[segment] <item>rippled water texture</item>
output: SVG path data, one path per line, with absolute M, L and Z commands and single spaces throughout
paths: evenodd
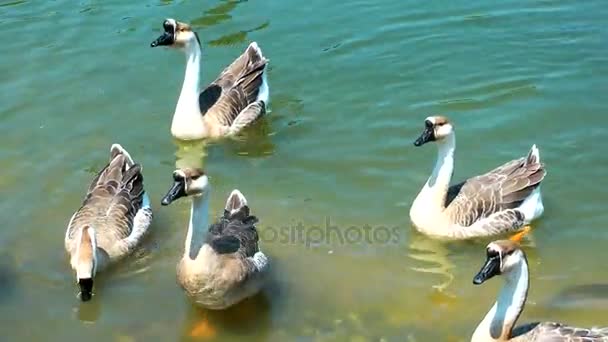
M 499 279 L 476 288 L 470 281 L 483 262 L 485 241 L 443 244 L 415 233 L 408 220 L 408 208 L 430 172 L 436 154 L 432 145 L 416 148 L 412 145 L 428 115 L 442 112 L 453 120 L 458 136 L 455 179 L 471 176 L 526 153 L 536 142 L 549 171 L 543 186 L 546 212 L 525 244 L 532 271 L 528 304 L 520 322 L 550 319 L 583 326 L 608 325 L 608 298 L 606 182 L 608 123 L 605 98 L 608 88 L 608 4 L 601 0 L 578 1 L 418 2 L 399 0 L 365 1 L 172 1 L 66 1 L 0 0 L 0 22 L 3 34 L 0 67 L 0 173 L 2 228 L 0 232 L 0 332 L 6 341 L 59 341 L 80 339 L 121 342 L 190 340 L 193 329 L 204 318 L 209 323 L 204 335 L 228 341 L 366 341 L 466 341 L 495 298 Z M 246 194 L 259 222 L 262 246 L 274 263 L 274 278 L 261 296 L 222 313 L 194 309 L 175 282 L 175 266 L 183 250 L 189 207 L 188 200 L 161 209 L 160 198 L 171 184 L 171 173 L 176 165 L 203 165 L 212 179 L 212 215 L 218 215 L 229 191 L 237 187 Z M 183 77 L 184 57 L 173 51 L 149 48 L 166 16 L 192 23 L 204 43 L 202 78 L 208 83 L 254 39 L 270 59 L 271 113 L 236 142 L 176 144 L 168 131 Z M 156 215 L 152 233 L 134 258 L 102 275 L 93 301 L 80 305 L 63 246 L 65 228 L 95 172 L 106 163 L 110 143 L 121 142 L 142 165 Z

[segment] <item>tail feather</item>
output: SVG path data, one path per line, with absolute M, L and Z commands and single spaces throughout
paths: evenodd
M 225 206 L 225 210 L 232 214 L 238 211 L 242 208 L 247 206 L 247 201 L 245 197 L 238 189 L 234 189 L 231 193 L 228 198 Z
M 110 161 L 111 161 L 118 155 L 124 155 L 126 158 L 126 165 L 125 169 L 129 169 L 131 166 L 135 164 L 132 158 L 126 149 L 123 148 L 120 144 L 116 143 L 115 143 L 111 145 L 110 154 Z
M 539 151 L 535 143 L 531 148 L 531 149 L 526 159 L 526 165 L 535 164 L 540 164 L 540 158 Z
M 143 183 L 143 175 L 141 172 L 141 166 L 138 164 L 134 164 L 131 168 L 124 173 L 121 182 L 123 187 L 127 188 L 132 196 L 138 197 L 144 190 Z
M 258 46 L 257 42 L 253 41 L 255 42 L 251 42 L 247 49 L 247 53 L 250 60 L 253 63 L 261 62 L 266 63 L 268 62 L 268 59 L 264 57 L 263 53 L 260 47 Z

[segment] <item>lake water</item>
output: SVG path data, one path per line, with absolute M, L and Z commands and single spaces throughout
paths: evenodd
M 582 326 L 608 325 L 608 308 L 588 303 L 608 302 L 606 181 L 608 125 L 606 97 L 608 86 L 608 4 L 604 1 L 453 1 L 449 3 L 397 0 L 365 1 L 144 1 L 62 1 L 1 0 L 2 54 L 0 61 L 0 176 L 2 228 L 0 232 L 0 333 L 5 341 L 60 341 L 86 338 L 91 341 L 187 341 L 192 340 L 261 341 L 466 341 L 494 300 L 502 281 L 496 279 L 477 287 L 470 282 L 484 260 L 484 246 L 490 240 L 455 243 L 436 242 L 413 231 L 408 219 L 409 206 L 431 171 L 436 148 L 413 146 L 427 115 L 441 113 L 451 117 L 458 135 L 455 180 L 480 173 L 528 152 L 536 142 L 549 172 L 543 184 L 545 214 L 525 241 L 532 274 L 528 304 L 520 321 L 555 320 Z M 228 311 L 212 313 L 193 307 L 175 282 L 175 266 L 183 251 L 190 202 L 184 200 L 162 209 L 159 201 L 172 183 L 171 172 L 178 165 L 204 165 L 213 185 L 211 205 L 214 217 L 220 214 L 228 192 L 237 187 L 247 196 L 259 222 L 261 244 L 275 266 L 272 280 L 263 294 Z M 184 57 L 178 52 L 149 47 L 167 16 L 192 24 L 204 43 L 202 78 L 208 83 L 254 39 L 270 60 L 271 114 L 247 131 L 241 142 L 176 143 L 168 131 L 183 77 Z M 99 277 L 94 300 L 82 305 L 75 296 L 77 288 L 62 245 L 66 226 L 96 171 L 106 163 L 110 144 L 120 142 L 144 167 L 145 181 L 156 214 L 151 234 L 135 257 Z M 203 336 L 191 337 L 203 318 L 210 327 Z

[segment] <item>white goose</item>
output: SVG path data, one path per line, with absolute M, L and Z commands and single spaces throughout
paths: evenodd
M 228 198 L 222 217 L 214 223 L 208 226 L 209 197 L 210 189 L 208 178 L 201 169 L 186 168 L 175 170 L 173 174 L 174 184 L 162 200 L 162 205 L 168 205 L 179 198 L 187 196 L 192 198 L 190 218 L 183 256 L 178 265 L 177 272 L 178 281 L 187 294 L 200 306 L 215 310 L 225 309 L 259 292 L 267 279 L 268 269 L 268 259 L 258 246 L 258 234 L 255 225 L 257 218 L 251 215 L 247 200 L 238 190 L 234 190 Z
M 414 201 L 410 210 L 410 218 L 417 230 L 431 236 L 448 239 L 463 239 L 501 235 L 519 231 L 527 232 L 530 228 L 528 224 L 542 215 L 544 209 L 539 185 L 547 173 L 540 159 L 539 152 L 534 144 L 527 156 L 510 161 L 484 174 L 470 178 L 461 183 L 450 186 L 454 168 L 454 153 L 456 145 L 455 133 L 452 125 L 445 116 L 433 116 L 426 119 L 424 131 L 414 144 L 419 146 L 432 141 L 438 146 L 438 154 L 435 166 L 430 177 Z
M 471 338 L 471 342 L 551 342 L 608 342 L 608 328 L 594 328 L 590 329 L 567 326 L 560 323 L 550 322 L 539 322 L 526 324 L 514 327 L 523 310 L 528 295 L 529 283 L 529 274 L 527 258 L 524 252 L 516 241 L 508 240 L 499 240 L 491 243 L 487 246 L 485 263 L 474 278 L 473 283 L 478 285 L 497 275 L 501 275 L 504 279 L 504 283 L 496 302 L 476 328 Z
M 164 33 L 151 43 L 151 47 L 166 46 L 183 50 L 187 58 L 186 72 L 181 92 L 176 106 L 171 128 L 171 132 L 174 137 L 181 140 L 194 140 L 206 138 L 216 138 L 235 135 L 265 113 L 269 98 L 269 89 L 266 77 L 266 66 L 268 61 L 263 55 L 256 42 L 252 42 L 244 52 L 233 63 L 223 70 L 217 79 L 200 92 L 199 85 L 201 50 L 200 41 L 197 34 L 193 32 L 190 26 L 172 19 L 166 19 L 163 24 Z
M 83 302 L 91 299 L 93 287 L 93 281 L 96 273 L 133 252 L 148 230 L 152 219 L 152 212 L 149 199 L 144 189 L 142 170 L 141 166 L 135 163 L 127 151 L 117 144 L 111 146 L 109 163 L 99 172 L 90 185 L 82 204 L 69 221 L 65 236 L 65 248 L 70 256 L 70 263 L 76 274 L 77 281 L 80 287 L 80 297 Z

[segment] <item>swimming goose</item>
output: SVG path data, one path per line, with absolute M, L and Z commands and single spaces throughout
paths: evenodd
M 431 175 L 410 208 L 410 218 L 417 230 L 431 236 L 449 239 L 462 239 L 493 236 L 529 229 L 529 223 L 542 215 L 544 209 L 540 189 L 540 185 L 546 173 L 544 166 L 541 162 L 537 146 L 533 145 L 527 156 L 510 161 L 484 174 L 470 178 L 461 183 L 450 186 L 454 166 L 455 134 L 453 126 L 445 116 L 432 116 L 425 119 L 425 129 L 414 145 L 419 146 L 432 141 L 438 146 L 438 157 Z
M 177 266 L 177 280 L 190 298 L 205 308 L 218 310 L 227 308 L 259 292 L 265 280 L 268 268 L 268 259 L 258 246 L 258 235 L 255 225 L 257 218 L 251 215 L 247 201 L 240 191 L 234 189 L 227 200 L 223 214 L 219 220 L 207 227 L 210 188 L 207 175 L 200 169 L 185 168 L 175 170 L 173 174 L 174 184 L 162 200 L 162 205 L 168 205 L 180 197 L 188 196 L 192 198 L 190 218 L 183 256 Z
M 183 50 L 187 58 L 187 63 L 184 81 L 174 114 L 171 128 L 171 132 L 174 137 L 181 140 L 194 140 L 206 138 L 215 138 L 234 135 L 265 113 L 269 97 L 269 89 L 266 77 L 266 66 L 268 61 L 263 55 L 256 42 L 252 42 L 245 51 L 199 94 L 199 76 L 201 53 L 201 46 L 197 33 L 193 32 L 190 26 L 169 18 L 163 22 L 164 33 L 151 43 L 151 47 L 166 46 Z
M 508 341 L 532 342 L 537 341 L 567 341 L 608 342 L 608 328 L 601 329 L 597 328 L 588 329 L 572 327 L 553 322 L 533 323 L 520 326 L 514 329 L 515 323 L 522 312 L 527 298 L 529 283 L 528 263 L 524 252 L 516 241 L 509 240 L 498 240 L 487 245 L 485 263 L 474 278 L 473 283 L 478 285 L 497 275 L 504 276 L 505 282 L 496 302 L 475 330 L 471 338 L 471 342 Z
M 75 273 L 80 289 L 79 295 L 82 301 L 88 301 L 92 298 L 93 281 L 96 273 L 102 270 L 112 263 L 117 261 L 130 254 L 138 245 L 142 238 L 148 230 L 152 219 L 152 212 L 149 199 L 144 189 L 142 170 L 141 166 L 135 163 L 127 151 L 120 144 L 112 144 L 110 151 L 110 158 L 108 163 L 95 177 L 89 187 L 81 206 L 73 215 L 69 221 L 64 240 L 66 250 L 70 256 L 70 263 Z

